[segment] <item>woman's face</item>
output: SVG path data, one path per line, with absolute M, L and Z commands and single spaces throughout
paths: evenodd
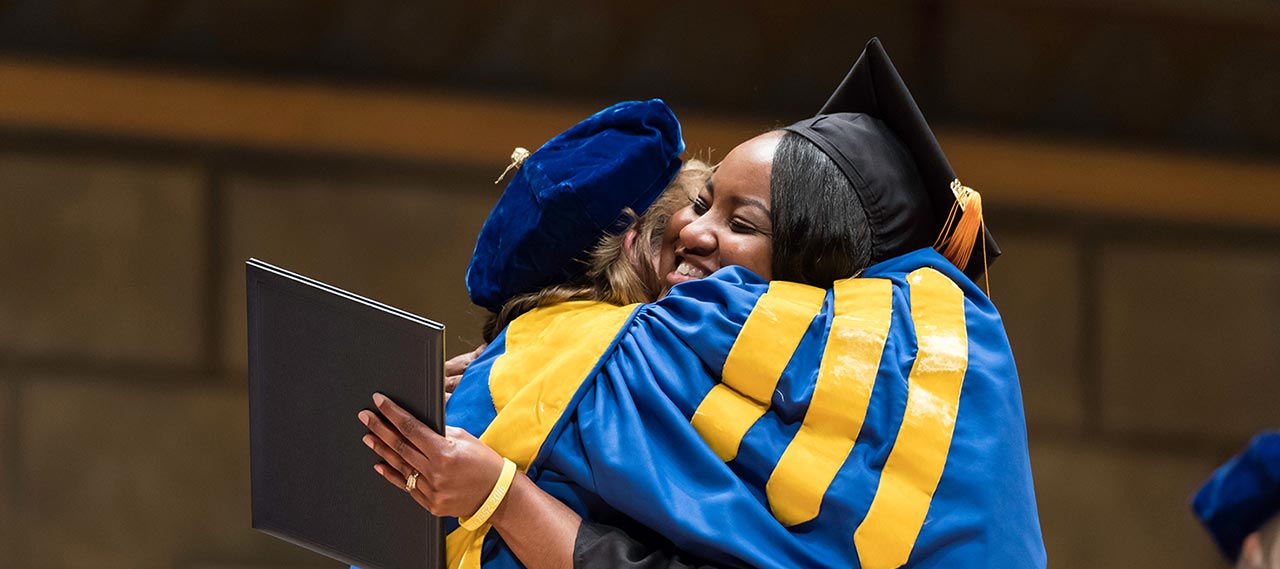
M 738 265 L 747 268 L 767 280 L 771 278 L 772 231 L 770 209 L 770 177 L 772 160 L 782 133 L 774 131 L 751 139 L 732 150 L 718 166 L 706 184 L 688 206 L 673 214 L 665 230 L 658 261 L 658 272 L 667 288 L 681 282 L 703 278 L 725 266 Z

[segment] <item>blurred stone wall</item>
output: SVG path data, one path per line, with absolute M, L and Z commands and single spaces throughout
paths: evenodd
M 335 563 L 250 530 L 243 262 L 251 255 L 446 323 L 452 352 L 476 343 L 478 312 L 467 302 L 463 277 L 479 225 L 497 194 L 490 172 L 408 169 L 384 165 L 336 165 L 330 160 L 257 160 L 246 162 L 195 153 L 120 149 L 106 143 L 67 149 L 54 145 L 16 142 L 0 148 L 0 338 L 0 566 L 22 568 L 100 568 L 333 567 Z
M 98 568 L 331 567 L 336 564 L 249 530 L 243 262 L 251 255 L 449 324 L 451 353 L 476 342 L 479 312 L 467 304 L 462 277 L 478 227 L 497 193 L 490 171 L 258 153 L 249 155 L 131 143 L 11 137 L 0 146 L 0 423 L 0 557 L 7 568 Z M 1187 500 L 1199 482 L 1258 429 L 1275 426 L 1280 358 L 1280 232 L 1098 217 L 1031 208 L 989 214 L 1007 254 L 993 268 L 992 289 L 1020 363 L 1044 533 L 1054 567 L 1209 567 L 1218 564 L 1212 546 L 1188 513 Z
M 1070 217 L 1048 211 L 993 212 L 993 222 L 1011 227 L 998 233 L 1006 254 L 992 270 L 992 295 L 1005 320 L 1022 381 L 1041 518 L 1051 567 L 1211 567 L 1224 565 L 1189 510 L 1190 497 L 1204 479 L 1259 430 L 1280 426 L 1276 410 L 1280 394 L 1280 326 L 1280 234 L 1129 220 Z

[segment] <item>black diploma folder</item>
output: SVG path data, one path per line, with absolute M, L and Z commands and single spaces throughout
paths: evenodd
M 252 527 L 361 569 L 431 569 L 444 566 L 443 523 L 372 470 L 380 458 L 360 441 L 367 429 L 356 418 L 360 409 L 372 409 L 371 394 L 382 392 L 438 432 L 443 432 L 444 413 L 443 392 L 444 326 L 420 317 L 252 259 L 246 264 L 247 290 Z

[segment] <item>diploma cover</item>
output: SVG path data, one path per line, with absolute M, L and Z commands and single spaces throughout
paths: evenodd
M 444 422 L 443 386 L 444 326 L 432 321 L 253 259 L 246 263 L 248 328 L 252 527 L 337 560 L 366 569 L 430 569 L 444 566 L 443 524 L 373 470 L 380 458 L 360 441 L 367 429 L 356 418 L 360 409 L 374 410 L 370 395 L 380 391 L 442 434 Z

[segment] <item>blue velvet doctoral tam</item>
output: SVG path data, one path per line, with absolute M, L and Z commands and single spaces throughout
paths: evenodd
M 619 103 L 602 110 L 560 134 L 527 157 L 510 182 L 481 229 L 467 275 L 467 286 L 473 303 L 495 312 L 512 296 L 571 281 L 586 272 L 584 252 L 590 251 L 604 234 L 620 231 L 625 207 L 642 214 L 664 190 L 682 166 L 679 156 L 685 148 L 677 118 L 661 99 Z
M 619 526 L 656 543 L 669 543 L 711 562 L 733 566 L 824 567 L 1045 567 L 1046 561 L 1034 497 L 1020 390 L 1010 348 L 996 309 L 972 282 L 932 249 L 923 249 L 870 267 L 862 277 L 840 281 L 827 290 L 786 282 L 767 282 L 745 269 L 730 266 L 705 279 L 681 284 L 658 303 L 625 307 L 575 302 L 533 311 L 514 321 L 470 367 L 448 404 L 448 423 L 467 429 L 527 471 L 532 480 L 589 520 Z M 485 527 L 469 533 L 450 520 L 448 542 L 450 567 L 503 567 L 519 565 L 497 533 Z
M 1216 470 L 1212 476 L 1199 490 L 1193 499 L 1192 508 L 1202 523 L 1211 534 L 1225 557 L 1234 562 L 1238 559 L 1244 541 L 1248 535 L 1258 530 L 1271 519 L 1280 514 L 1280 430 L 1258 434 L 1244 451 Z

